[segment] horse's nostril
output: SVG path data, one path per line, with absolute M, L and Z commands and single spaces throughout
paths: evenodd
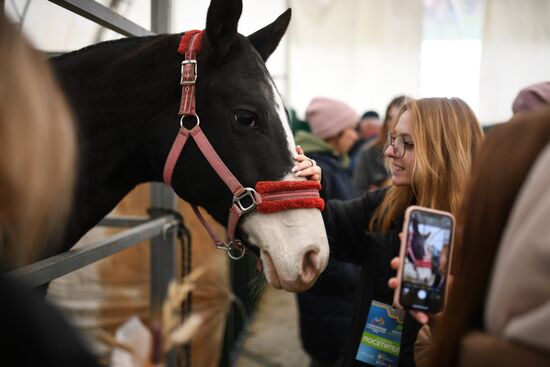
M 312 281 L 318 274 L 320 267 L 319 253 L 319 249 L 315 249 L 311 250 L 308 250 L 305 254 L 303 258 L 302 269 L 301 276 L 302 274 L 302 281 L 307 284 Z

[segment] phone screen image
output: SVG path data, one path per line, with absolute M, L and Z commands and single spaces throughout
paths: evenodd
M 413 210 L 410 214 L 407 230 L 406 243 L 402 273 L 402 280 L 400 296 L 400 303 L 404 308 L 420 310 L 434 313 L 440 311 L 443 307 L 448 274 L 448 270 L 453 234 L 453 219 L 447 215 L 418 210 Z

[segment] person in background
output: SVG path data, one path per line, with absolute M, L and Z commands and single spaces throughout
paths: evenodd
M 357 155 L 357 162 L 352 173 L 352 182 L 354 186 L 359 192 L 363 192 L 384 186 L 389 177 L 389 173 L 384 160 L 384 151 L 387 137 L 388 127 L 394 125 L 398 114 L 401 108 L 409 98 L 405 96 L 398 96 L 392 100 L 387 107 L 384 122 L 377 139 L 372 140 L 363 146 Z
M 306 110 L 306 118 L 312 132 L 298 131 L 295 137 L 296 142 L 310 158 L 315 160 L 322 168 L 326 179 L 324 183 L 326 192 L 331 198 L 349 199 L 359 196 L 351 183 L 351 179 L 349 151 L 359 138 L 355 129 L 358 119 L 356 112 L 343 102 L 329 98 L 319 97 L 313 99 Z
M 371 139 L 379 135 L 382 124 L 379 114 L 375 111 L 369 110 L 364 113 L 361 117 L 358 127 L 358 131 L 361 139 L 367 142 Z
M 76 332 L 58 311 L 42 297 L 5 273 L 9 270 L 28 264 L 42 257 L 48 251 L 42 247 L 47 238 L 53 238 L 60 233 L 70 202 L 73 187 L 76 152 L 76 138 L 72 120 L 64 99 L 43 56 L 33 50 L 14 25 L 0 15 L 0 254 L 0 314 L 1 366 L 16 366 L 97 367 L 98 363 L 95 358 L 82 343 Z
M 350 324 L 356 287 L 359 277 L 359 267 L 355 264 L 340 262 L 330 258 L 328 266 L 311 289 L 297 295 L 299 310 L 300 334 L 303 347 L 311 359 L 311 367 L 333 366 L 341 353 Z M 324 187 L 327 198 L 350 199 L 358 196 L 352 185 L 347 166 L 348 162 L 347 153 L 358 138 L 355 128 L 358 118 L 354 110 L 343 102 L 327 98 L 314 98 L 306 109 L 306 117 L 313 133 L 299 131 L 296 136 L 296 142 L 323 170 L 325 178 Z
M 357 128 L 361 140 L 367 142 L 373 138 L 379 135 L 381 129 L 382 123 L 379 114 L 375 111 L 369 110 L 362 115 Z
M 302 130 L 307 132 L 311 132 L 311 128 L 310 128 L 308 123 L 305 121 L 299 118 L 295 109 L 293 108 L 289 108 L 289 113 L 291 128 L 294 137 L 297 133 L 297 132 Z
M 514 114 L 522 113 L 536 110 L 544 107 L 550 105 L 550 82 L 543 82 L 531 85 L 521 90 L 516 97 L 513 103 L 512 108 Z
M 402 228 L 405 209 L 413 204 L 435 209 L 448 211 L 456 215 L 461 205 L 465 186 L 470 173 L 471 163 L 483 139 L 483 133 L 477 117 L 465 102 L 457 98 L 428 98 L 408 101 L 399 112 L 396 124 L 389 126 L 389 139 L 385 154 L 391 164 L 391 175 L 392 185 L 388 188 L 366 192 L 358 199 L 346 201 L 334 200 L 327 201 L 323 215 L 332 255 L 341 260 L 354 262 L 361 265 L 361 273 L 347 345 L 341 366 L 367 366 L 366 356 L 360 352 L 369 342 L 363 338 L 369 313 L 381 303 L 389 309 L 393 301 L 393 291 L 387 286 L 389 279 L 396 274 L 390 266 L 390 261 L 399 254 L 400 244 L 399 233 Z M 407 312 L 402 326 L 398 362 L 398 366 L 415 366 L 413 349 L 421 324 Z M 295 168 L 297 176 L 317 179 L 320 175 L 322 184 L 324 175 L 319 167 L 310 165 L 306 156 L 298 153 Z
M 476 161 L 459 220 L 462 230 L 458 232 L 453 271 L 453 281 L 446 310 L 442 317 L 434 322 L 433 335 L 433 355 L 429 355 L 429 366 L 515 366 L 524 364 L 532 366 L 550 366 L 550 262 L 550 233 L 548 223 L 550 212 L 550 176 L 547 171 L 550 164 L 550 107 L 530 113 L 519 113 L 508 123 L 497 126 L 489 133 Z M 475 331 L 487 333 L 475 336 Z
M 530 85 L 522 89 L 515 98 L 512 104 L 513 115 L 534 111 L 547 106 L 550 105 L 550 82 L 547 81 Z M 494 124 L 490 125 L 485 125 L 484 129 L 487 134 L 493 127 L 497 126 L 500 124 Z
M 372 140 L 376 138 L 380 133 L 382 123 L 380 120 L 379 114 L 375 111 L 370 110 L 365 112 L 362 116 L 358 123 L 356 128 L 358 133 L 359 139 L 350 150 L 349 154 L 351 162 L 350 167 L 351 172 L 353 172 L 355 168 L 358 157 L 362 147 L 367 143 Z

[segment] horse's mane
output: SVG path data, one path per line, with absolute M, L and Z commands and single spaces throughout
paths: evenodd
M 156 35 L 139 37 L 131 37 L 105 41 L 90 45 L 80 49 L 73 51 L 65 53 L 61 55 L 50 58 L 50 60 L 57 62 L 65 61 L 65 59 L 73 57 L 77 55 L 80 56 L 95 56 L 95 50 L 98 48 L 104 48 L 107 50 L 114 49 L 118 50 L 131 49 L 135 48 L 137 44 L 141 43 L 147 40 L 152 40 L 165 37 L 170 35 L 164 34 L 160 35 Z
M 79 69 L 85 68 L 86 74 L 94 74 L 98 73 L 103 74 L 112 67 L 116 68 L 118 63 L 123 63 L 137 59 L 144 56 L 149 57 L 160 57 L 162 53 L 166 53 L 167 47 L 166 42 L 178 42 L 175 40 L 181 36 L 173 33 L 152 36 L 134 37 L 107 41 L 96 44 L 59 56 L 51 58 L 50 61 L 57 74 L 62 67 L 65 71 L 61 74 L 73 73 L 77 74 L 83 71 Z

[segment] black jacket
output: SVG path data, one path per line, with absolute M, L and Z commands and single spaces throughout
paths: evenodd
M 78 332 L 71 326 L 64 316 L 41 295 L 12 279 L 7 275 L 2 274 L 3 269 L 0 269 L 0 292 L 2 299 L 0 306 L 1 323 L 0 332 L 0 352 L 0 366 L 17 366 L 88 367 L 100 367 L 95 357 L 86 347 Z
M 396 274 L 390 267 L 390 260 L 399 254 L 400 241 L 398 235 L 402 228 L 403 218 L 394 221 L 389 232 L 383 233 L 368 232 L 369 223 L 375 210 L 382 201 L 386 191 L 380 190 L 365 193 L 361 198 L 348 201 L 329 200 L 323 213 L 323 217 L 330 245 L 331 255 L 339 259 L 356 263 L 361 265 L 361 274 L 356 294 L 351 327 L 343 359 L 343 366 L 367 366 L 355 359 L 372 299 L 389 304 L 393 304 L 393 292 L 388 286 L 388 279 Z M 413 349 L 420 324 L 407 313 L 404 326 L 399 361 L 399 366 L 415 366 L 413 355 Z
M 360 194 L 355 188 L 352 182 L 350 169 L 343 166 L 341 158 L 327 152 L 307 152 L 309 158 L 314 159 L 321 168 L 323 173 L 323 189 L 325 197 L 329 199 L 349 200 L 350 199 L 357 198 Z
M 342 353 L 345 346 L 345 339 L 350 329 L 354 298 L 360 274 L 360 267 L 355 264 L 335 260 L 331 257 L 327 267 L 311 289 L 297 295 L 299 311 L 300 333 L 303 348 L 316 362 L 325 365 L 334 364 Z M 343 167 L 341 159 L 329 152 L 309 152 L 309 157 L 315 160 L 323 171 L 323 195 L 327 198 L 333 198 L 347 200 L 358 196 L 351 183 L 349 170 Z

